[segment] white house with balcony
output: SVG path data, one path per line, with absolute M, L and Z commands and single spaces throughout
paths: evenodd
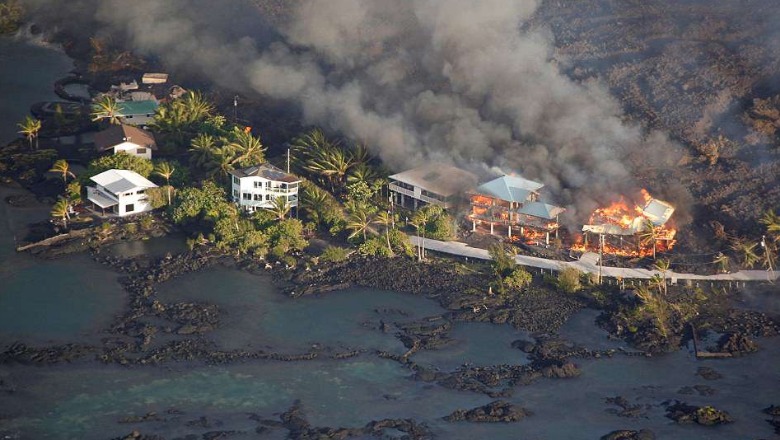
M 285 172 L 268 163 L 260 165 L 230 171 L 231 177 L 231 196 L 233 201 L 246 211 L 253 212 L 259 209 L 265 209 L 272 208 L 275 199 L 282 196 L 291 208 L 298 208 L 298 194 L 300 179 L 293 175 Z
M 154 188 L 158 186 L 134 171 L 111 169 L 96 175 L 89 179 L 97 185 L 87 187 L 88 200 L 104 213 L 108 210 L 113 214 L 121 217 L 146 212 L 152 209 L 146 193 L 150 188 Z
M 389 176 L 389 190 L 395 204 L 416 209 L 425 204 L 433 204 L 441 206 L 445 209 L 453 208 L 464 191 L 474 187 L 477 182 L 477 178 L 474 174 L 453 166 L 433 163 L 419 167 Z
M 96 149 L 100 152 L 111 151 L 115 154 L 122 152 L 135 156 L 152 160 L 152 151 L 157 149 L 156 142 L 153 134 L 145 130 L 129 125 L 121 124 L 112 126 L 95 134 L 94 141 Z

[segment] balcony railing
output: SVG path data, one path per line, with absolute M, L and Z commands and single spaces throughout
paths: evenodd
M 437 199 L 423 195 L 415 195 L 414 191 L 409 190 L 407 189 L 391 183 L 389 186 L 389 190 L 424 202 L 430 204 L 438 205 L 446 208 L 450 206 L 448 202 Z

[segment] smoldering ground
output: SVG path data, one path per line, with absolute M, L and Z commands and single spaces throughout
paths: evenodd
M 87 18 L 105 31 L 125 36 L 135 51 L 160 57 L 167 65 L 197 68 L 223 87 L 252 91 L 299 105 L 306 124 L 320 125 L 369 146 L 391 168 L 399 170 L 427 161 L 451 162 L 478 172 L 498 168 L 544 182 L 555 201 L 569 206 L 574 218 L 583 219 L 596 205 L 636 190 L 635 166 L 667 166 L 679 148 L 663 134 L 626 122 L 619 104 L 598 79 L 576 82 L 561 73 L 568 60 L 555 55 L 552 33 L 531 21 L 540 3 L 535 0 L 414 0 L 394 3 L 383 0 L 300 0 L 287 3 L 282 19 L 269 20 L 248 1 L 212 2 L 201 0 L 142 0 L 131 2 L 115 0 L 79 0 L 77 8 L 46 0 L 28 0 L 40 16 L 67 18 L 69 9 L 95 12 Z

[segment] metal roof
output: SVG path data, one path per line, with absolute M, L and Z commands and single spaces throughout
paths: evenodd
M 664 225 L 674 213 L 675 209 L 673 206 L 666 202 L 655 199 L 651 199 L 643 208 L 643 215 L 649 219 L 654 225 L 659 226 Z
M 124 170 L 110 169 L 92 177 L 91 180 L 111 192 L 117 194 L 136 189 L 141 189 L 157 187 L 157 185 L 140 175 L 132 171 Z
M 408 184 L 445 197 L 461 192 L 472 187 L 476 184 L 477 180 L 476 176 L 469 172 L 453 166 L 436 163 L 432 163 L 389 176 L 390 179 Z
M 522 207 L 517 210 L 517 213 L 531 216 L 551 220 L 555 220 L 559 214 L 560 214 L 566 210 L 560 207 L 536 201 L 534 202 L 530 202 L 524 203 Z
M 268 163 L 264 163 L 264 164 L 241 169 L 233 170 L 230 171 L 231 174 L 239 178 L 256 176 L 257 177 L 261 177 L 268 180 L 292 183 L 301 181 L 298 177 L 287 173 L 276 167 Z
M 104 196 L 97 191 L 95 191 L 88 194 L 88 199 L 102 208 L 107 208 L 118 204 L 118 201 L 108 198 Z
M 513 202 L 523 202 L 527 200 L 532 193 L 538 192 L 544 185 L 518 176 L 511 176 L 505 175 L 492 180 L 481 185 L 475 190 L 479 193 L 503 200 Z
M 97 150 L 102 151 L 110 149 L 119 144 L 126 142 L 130 142 L 140 146 L 157 149 L 154 137 L 152 133 L 130 125 L 122 124 L 120 125 L 113 125 L 106 129 L 95 134 L 94 142 Z

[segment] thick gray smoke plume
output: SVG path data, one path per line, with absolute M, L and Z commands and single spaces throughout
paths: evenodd
M 669 140 L 656 132 L 644 136 L 640 127 L 623 122 L 620 106 L 600 82 L 576 83 L 561 73 L 550 33 L 529 23 L 538 6 L 538 0 L 299 0 L 288 17 L 268 32 L 249 33 L 248 5 L 240 3 L 174 0 L 98 1 L 96 18 L 107 26 L 124 31 L 139 51 L 156 54 L 172 65 L 196 65 L 222 85 L 239 88 L 249 87 L 263 94 L 299 104 L 307 124 L 322 125 L 370 146 L 391 168 L 401 170 L 426 160 L 444 161 L 485 171 L 497 168 L 545 182 L 557 202 L 577 207 L 583 213 L 613 195 L 635 189 L 628 156 L 637 151 L 663 151 Z M 255 30 L 267 25 L 258 20 Z

